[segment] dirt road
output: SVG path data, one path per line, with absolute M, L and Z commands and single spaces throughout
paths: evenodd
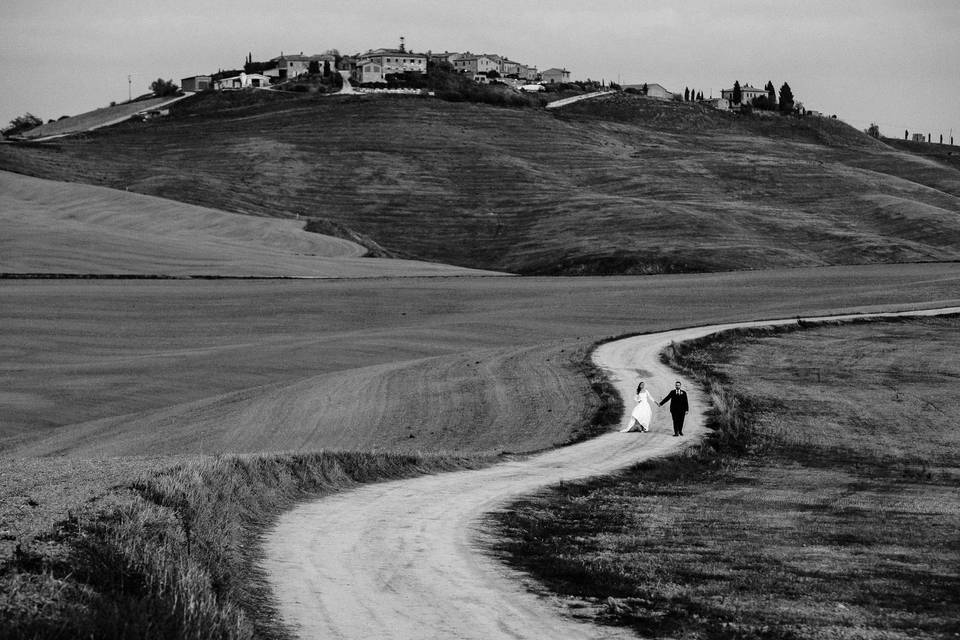
M 305 504 L 283 516 L 264 542 L 267 559 L 264 564 L 278 600 L 282 619 L 304 638 L 424 639 L 559 638 L 567 639 L 633 637 L 627 633 L 578 622 L 549 601 L 525 590 L 522 578 L 482 552 L 481 516 L 500 507 L 510 499 L 558 482 L 610 473 L 645 459 L 670 454 L 698 440 L 704 432 L 705 397 L 687 381 L 692 407 L 683 438 L 674 438 L 666 409 L 655 409 L 652 433 L 611 433 L 587 442 L 482 470 L 437 475 L 369 486 Z M 654 399 L 664 397 L 677 375 L 660 363 L 656 354 L 671 341 L 689 340 L 731 327 L 782 324 L 790 320 L 701 327 L 633 337 L 604 345 L 594 354 L 598 364 L 607 370 L 629 404 L 638 377 L 644 378 Z M 917 312 L 923 315 L 960 312 L 960 308 Z

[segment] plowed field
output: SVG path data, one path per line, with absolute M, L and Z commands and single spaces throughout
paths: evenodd
M 813 269 L 692 276 L 593 278 L 465 278 L 255 282 L 221 281 L 7 281 L 0 283 L 0 383 L 1 447 L 18 455 L 64 454 L 82 456 L 313 450 L 333 447 L 532 451 L 562 443 L 593 410 L 589 390 L 575 364 L 594 340 L 618 334 L 765 316 L 789 318 L 831 311 L 854 311 L 904 305 L 947 306 L 960 302 L 960 273 L 955 264 Z

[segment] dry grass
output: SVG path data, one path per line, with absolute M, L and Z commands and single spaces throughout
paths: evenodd
M 300 499 L 320 496 L 363 483 L 479 466 L 491 459 L 450 455 L 418 455 L 326 452 L 308 455 L 244 456 L 196 458 L 125 483 L 83 507 L 49 533 L 24 543 L 0 567 L 0 625 L 6 639 L 37 638 L 178 638 L 182 639 L 284 637 L 285 630 L 273 619 L 270 594 L 256 566 L 262 529 L 281 511 Z
M 131 124 L 45 146 L 0 148 L 0 167 L 37 176 L 94 183 L 241 213 L 283 217 L 297 215 L 324 218 L 373 240 L 389 252 L 443 263 L 528 274 L 634 274 L 958 259 L 960 171 L 954 166 L 896 150 L 831 119 L 742 118 L 696 106 L 619 96 L 581 103 L 552 112 L 416 99 L 299 97 L 264 105 L 217 105 L 218 112 L 189 105 L 192 98 L 174 106 L 179 115 L 162 122 Z
M 641 465 L 616 478 L 569 485 L 520 503 L 498 517 L 498 529 L 510 539 L 499 547 L 511 564 L 531 572 L 551 588 L 587 599 L 598 621 L 631 626 L 645 636 L 700 638 L 946 638 L 960 632 L 955 612 L 960 576 L 957 572 L 960 468 L 956 465 L 960 436 L 954 427 L 960 412 L 956 381 L 960 371 L 952 355 L 960 345 L 959 323 L 956 318 L 816 327 L 801 331 L 746 332 L 678 347 L 677 360 L 711 376 L 725 403 L 712 417 L 718 431 L 704 446 L 683 457 Z

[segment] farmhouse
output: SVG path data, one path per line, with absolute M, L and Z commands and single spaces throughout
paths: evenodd
M 552 68 L 542 72 L 541 77 L 544 82 L 550 84 L 568 82 L 570 81 L 570 73 L 568 70 L 559 68 Z
M 281 55 L 270 60 L 275 66 L 263 72 L 266 76 L 280 80 L 285 80 L 291 78 L 295 78 L 308 72 L 309 64 L 312 57 L 301 54 L 295 55 L 285 55 L 281 53 Z
M 440 53 L 429 52 L 428 55 L 429 60 L 437 62 L 447 62 L 452 65 L 454 60 L 460 57 L 462 54 L 455 52 L 446 52 Z
M 521 65 L 520 63 L 504 58 L 499 58 L 499 71 L 501 75 L 507 77 L 518 78 L 520 73 Z
M 741 99 L 740 104 L 750 104 L 754 98 L 767 96 L 769 94 L 766 90 L 753 87 L 749 85 L 746 85 L 741 88 Z M 721 90 L 721 96 L 730 101 L 730 104 L 735 104 L 733 98 L 734 88 Z
M 536 66 L 532 66 L 521 64 L 518 73 L 519 79 L 530 81 L 535 81 L 540 75 Z
M 354 71 L 355 78 L 359 83 L 386 82 L 386 75 L 407 72 L 426 73 L 427 56 L 406 51 L 405 48 L 395 49 L 386 49 L 380 48 L 356 56 L 356 67 Z
M 502 74 L 499 56 L 483 54 L 472 54 L 468 52 L 451 61 L 455 70 L 481 82 L 485 82 L 488 78 L 487 74 L 492 71 Z
M 213 84 L 211 76 L 195 76 L 181 79 L 181 87 L 184 92 L 196 92 L 211 89 Z

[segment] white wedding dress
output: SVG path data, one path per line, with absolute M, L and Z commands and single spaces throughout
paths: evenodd
M 622 429 L 621 432 L 628 432 L 633 430 L 648 431 L 651 421 L 652 412 L 649 393 L 645 389 L 637 394 L 636 399 L 637 403 L 631 414 L 632 419 L 630 425 Z M 637 424 L 637 427 L 632 427 L 634 420 Z

